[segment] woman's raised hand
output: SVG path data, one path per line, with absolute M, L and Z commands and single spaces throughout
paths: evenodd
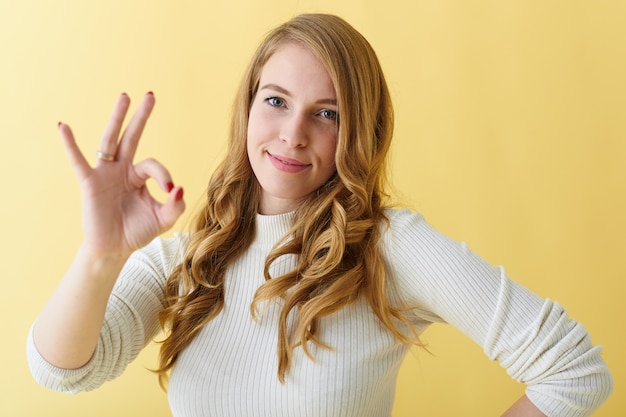
M 122 133 L 122 125 L 127 114 L 130 103 L 129 97 L 123 93 L 118 100 L 102 137 L 95 166 L 91 166 L 79 148 L 68 125 L 59 122 L 59 128 L 64 145 L 75 173 L 79 181 L 82 194 L 84 239 L 83 246 L 94 257 L 124 258 L 172 226 L 185 209 L 182 187 L 174 187 L 170 174 L 165 167 L 152 158 L 133 164 L 134 157 L 140 137 L 155 103 L 153 93 L 147 93 L 142 101 L 128 125 Z M 149 178 L 154 178 L 161 189 L 168 193 L 166 201 L 162 203 L 153 198 L 148 191 L 146 183 Z

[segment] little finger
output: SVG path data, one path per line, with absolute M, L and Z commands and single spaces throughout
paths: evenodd
M 59 121 L 58 127 L 66 153 L 68 156 L 71 165 L 78 179 L 81 180 L 88 176 L 91 171 L 91 167 L 79 148 L 76 142 L 73 134 L 69 126 Z

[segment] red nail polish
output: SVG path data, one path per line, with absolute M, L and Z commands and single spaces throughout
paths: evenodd
M 145 94 L 149 95 L 153 95 L 155 94 L 151 91 L 149 91 Z
M 180 188 L 176 193 L 175 197 L 175 201 L 180 201 L 182 199 L 183 195 L 183 188 Z
M 174 184 L 171 182 L 167 182 L 165 186 L 166 186 L 166 190 L 168 193 L 174 188 Z

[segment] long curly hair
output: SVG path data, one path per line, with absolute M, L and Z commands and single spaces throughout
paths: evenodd
M 339 120 L 336 155 L 336 172 L 320 189 L 308 196 L 294 213 L 292 228 L 267 256 L 264 269 L 265 283 L 258 288 L 250 308 L 252 316 L 256 317 L 258 304 L 279 299 L 282 306 L 278 321 L 278 377 L 282 383 L 290 367 L 293 350 L 299 347 L 310 357 L 309 342 L 330 349 L 316 336 L 320 318 L 332 314 L 361 297 L 365 297 L 376 316 L 395 337 L 407 344 L 419 342 L 417 338 L 402 310 L 389 304 L 383 259 L 379 251 L 380 228 L 385 219 L 386 159 L 393 131 L 393 112 L 389 92 L 378 60 L 368 41 L 342 18 L 325 14 L 304 14 L 296 17 L 270 32 L 258 48 L 245 72 L 234 105 L 227 156 L 214 173 L 208 185 L 205 205 L 196 218 L 182 262 L 172 272 L 165 289 L 168 304 L 161 314 L 161 323 L 167 333 L 161 347 L 158 374 L 163 386 L 180 353 L 192 340 L 203 326 L 218 315 L 224 306 L 224 278 L 226 270 L 249 246 L 253 240 L 260 193 L 260 186 L 253 173 L 246 150 L 248 118 L 264 64 L 279 47 L 287 42 L 297 42 L 310 49 L 325 67 L 333 83 L 338 100 Z M 297 267 L 292 271 L 280 276 L 270 276 L 270 267 L 274 261 L 289 253 L 297 256 Z M 298 319 L 295 331 L 290 331 L 286 323 L 291 312 Z

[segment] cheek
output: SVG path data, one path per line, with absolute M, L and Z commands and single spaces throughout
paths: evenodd
M 249 114 L 247 132 L 247 139 L 249 147 L 261 144 L 266 137 L 270 134 L 272 127 L 267 117 L 263 115 L 261 109 L 255 109 L 254 104 Z
M 334 168 L 336 164 L 336 160 L 337 142 L 336 133 L 326 140 L 327 145 L 325 146 L 324 153 L 327 166 Z
M 328 149 L 327 158 L 329 167 L 330 167 L 334 170 L 336 166 L 336 147 L 333 146 Z
M 252 107 L 249 114 L 248 119 L 247 130 L 246 135 L 247 133 L 247 140 L 249 144 L 251 140 L 254 137 L 254 133 L 256 129 L 256 119 L 255 114 L 254 107 Z

